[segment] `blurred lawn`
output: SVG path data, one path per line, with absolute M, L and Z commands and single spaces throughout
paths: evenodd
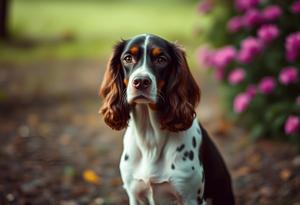
M 96 58 L 107 58 L 111 50 L 112 45 L 121 38 L 125 39 L 140 33 L 153 33 L 164 37 L 172 41 L 176 40 L 185 46 L 188 50 L 188 54 L 193 55 L 193 50 L 198 46 L 201 39 L 193 34 L 195 28 L 209 24 L 209 20 L 200 17 L 196 11 L 196 3 L 189 2 L 185 3 L 181 1 L 155 1 L 151 2 L 135 1 L 50 1 L 36 1 L 14 0 L 11 5 L 10 28 L 13 38 L 12 42 L 5 44 L 0 44 L 0 61 L 8 61 L 19 62 L 49 59 Z

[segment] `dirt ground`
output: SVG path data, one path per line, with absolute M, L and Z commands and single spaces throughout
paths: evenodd
M 0 64 L 0 196 L 0 204 L 77 205 L 114 205 L 127 204 L 127 196 L 123 190 L 118 167 L 119 160 L 122 149 L 122 132 L 113 131 L 105 125 L 98 113 L 100 101 L 97 95 L 99 84 L 103 75 L 104 64 L 96 60 L 80 60 L 61 62 L 38 62 L 34 64 Z M 224 156 L 232 175 L 237 204 L 300 204 L 300 155 L 295 153 L 291 145 L 278 142 L 263 140 L 253 143 L 249 139 L 247 132 L 237 126 L 230 123 L 221 109 L 222 102 L 218 95 L 216 83 L 204 72 L 198 70 L 194 72 L 201 85 L 202 91 L 202 101 L 198 110 L 198 117 L 208 130 Z

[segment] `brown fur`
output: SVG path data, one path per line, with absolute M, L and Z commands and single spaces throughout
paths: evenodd
M 161 51 L 160 48 L 153 48 L 151 52 L 152 52 L 152 55 L 156 57 L 160 55 Z
M 139 51 L 139 47 L 137 46 L 135 46 L 131 48 L 130 51 L 133 55 L 137 55 Z
M 113 129 L 120 130 L 127 127 L 129 116 L 129 108 L 124 95 L 126 87 L 124 83 L 124 77 L 121 63 L 119 58 L 126 42 L 123 41 L 116 45 L 113 53 L 108 63 L 101 86 L 99 92 L 100 96 L 104 98 L 103 104 L 99 111 L 104 117 L 104 121 Z
M 200 90 L 189 69 L 186 59 L 184 51 L 176 45 L 173 45 L 175 53 L 177 59 L 177 63 L 170 74 L 169 79 L 165 86 L 164 93 L 166 100 L 160 107 L 161 108 L 159 113 L 160 117 L 160 122 L 163 129 L 167 129 L 175 132 L 184 130 L 188 128 L 192 125 L 193 120 L 195 116 L 195 108 L 200 100 Z

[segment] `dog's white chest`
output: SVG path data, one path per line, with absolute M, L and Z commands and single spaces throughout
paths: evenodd
M 201 144 L 201 133 L 198 124 L 194 123 L 192 127 L 186 131 L 177 133 L 171 133 L 163 140 L 157 144 L 147 144 L 141 145 L 138 136 L 135 136 L 135 132 L 129 127 L 126 132 L 124 138 L 124 149 L 120 164 L 120 170 L 124 185 L 129 197 L 131 204 L 141 204 L 145 203 L 156 204 L 197 204 L 197 198 L 202 198 L 204 186 L 203 168 L 198 156 L 199 147 Z

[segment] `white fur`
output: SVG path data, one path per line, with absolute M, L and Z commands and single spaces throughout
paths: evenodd
M 151 184 L 158 184 L 164 182 L 169 182 L 176 190 L 181 197 L 184 205 L 197 205 L 197 191 L 201 188 L 201 196 L 203 193 L 204 185 L 202 179 L 203 168 L 198 157 L 199 149 L 202 139 L 202 135 L 198 133 L 199 128 L 196 118 L 190 128 L 184 131 L 177 133 L 161 130 L 156 116 L 156 112 L 151 110 L 148 105 L 137 105 L 133 110 L 131 114 L 131 119 L 124 136 L 124 148 L 120 164 L 120 169 L 125 188 L 128 194 L 130 201 L 130 205 L 135 205 L 139 204 L 134 192 L 136 184 L 141 181 L 150 186 L 151 190 Z M 194 154 L 194 160 L 187 159 L 183 160 L 185 150 L 193 150 Z M 156 200 L 162 200 L 164 199 L 153 199 L 150 192 L 147 198 L 149 202 Z M 184 143 L 185 147 L 180 153 L 176 149 Z M 192 142 L 193 135 L 196 140 L 196 147 L 193 147 Z M 175 169 L 170 169 L 173 162 Z M 157 202 L 156 205 L 162 205 L 163 203 Z M 125 162 L 125 155 L 129 158 Z M 167 205 L 173 203 L 168 201 Z M 191 167 L 194 166 L 194 171 Z

